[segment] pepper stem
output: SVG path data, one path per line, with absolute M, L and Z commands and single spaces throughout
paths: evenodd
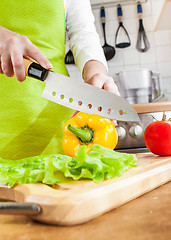
M 69 124 L 67 128 L 74 134 L 76 135 L 81 142 L 82 144 L 86 144 L 90 143 L 93 139 L 94 134 L 94 130 L 92 129 L 87 125 L 84 126 L 79 128 L 74 126 L 71 124 Z

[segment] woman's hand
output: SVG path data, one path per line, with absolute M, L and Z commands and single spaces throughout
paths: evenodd
M 107 74 L 107 70 L 105 66 L 100 62 L 93 60 L 91 60 L 86 63 L 83 70 L 83 78 L 86 83 L 90 84 L 103 89 L 111 92 L 115 94 L 120 95 L 120 94 L 116 85 L 112 77 L 109 77 Z
M 23 36 L 11 31 L 0 26 L 0 73 L 5 75 L 11 78 L 14 74 L 16 76 L 17 80 L 21 82 L 25 80 L 26 76 L 25 75 L 25 69 L 23 59 L 24 58 L 35 60 L 46 69 L 51 69 L 52 67 L 51 63 L 48 60 L 42 52 L 25 36 Z
M 92 85 L 103 89 L 111 92 L 117 95 L 121 95 L 120 94 L 116 85 L 112 77 L 109 77 L 107 74 L 107 70 L 105 66 L 101 63 L 97 61 L 93 60 L 86 62 L 84 69 L 83 70 L 83 78 L 85 82 Z M 111 120 L 116 127 L 117 123 L 115 120 Z
M 94 74 L 91 78 L 86 81 L 85 82 L 92 85 L 103 89 L 111 92 L 117 95 L 121 95 L 120 94 L 116 85 L 114 82 L 113 78 L 110 77 L 105 75 L 106 74 L 98 74 L 100 73 L 96 74 L 98 73 Z M 114 120 L 111 120 L 113 123 L 115 127 L 117 124 L 118 123 Z
M 85 82 L 86 83 L 87 83 L 100 88 L 111 92 L 117 95 L 121 95 L 120 94 L 116 85 L 112 77 L 107 76 L 106 72 L 107 72 L 105 67 L 102 63 L 93 60 L 86 63 L 83 72 L 83 78 Z M 115 120 L 111 120 L 116 127 L 117 123 Z M 72 116 L 72 117 L 76 115 L 78 112 L 77 110 Z
M 116 85 L 114 82 L 113 78 L 108 76 L 104 74 L 98 73 L 97 73 L 92 76 L 92 77 L 85 81 L 87 83 L 92 85 L 103 89 L 111 92 L 117 95 L 121 95 L 120 94 Z

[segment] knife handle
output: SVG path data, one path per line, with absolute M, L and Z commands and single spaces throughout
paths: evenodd
M 27 59 L 24 59 L 24 63 L 25 67 L 26 76 L 32 77 L 40 80 L 43 81 L 45 80 L 49 71 L 49 70 L 46 69 L 41 66 L 41 65 L 31 61 Z

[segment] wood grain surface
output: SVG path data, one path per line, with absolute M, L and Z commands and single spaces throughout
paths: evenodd
M 171 183 L 168 183 L 150 192 L 123 205 L 84 224 L 73 226 L 57 226 L 44 224 L 36 222 L 25 216 L 16 216 L 0 215 L 0 239 L 3 240 L 54 240 L 122 240 L 169 240 L 171 235 L 171 210 L 170 206 L 171 202 Z
M 134 104 L 132 105 L 134 109 L 135 109 L 137 113 L 151 113 L 156 112 L 171 111 L 171 101 L 165 101 L 161 102 L 156 102 L 146 103 Z
M 138 167 L 133 168 L 123 175 L 122 177 L 104 181 L 100 183 L 95 183 L 91 181 L 71 181 L 67 183 L 55 185 L 55 188 L 42 184 L 27 184 L 19 185 L 13 188 L 9 188 L 3 185 L 0 188 L 0 198 L 4 200 L 8 200 L 20 202 L 25 202 L 38 203 L 42 209 L 42 213 L 34 217 L 35 220 L 41 221 L 46 223 L 64 225 L 73 225 L 86 222 L 127 202 L 138 197 L 151 190 L 169 181 L 171 177 L 171 157 L 159 157 L 152 154 L 138 154 Z

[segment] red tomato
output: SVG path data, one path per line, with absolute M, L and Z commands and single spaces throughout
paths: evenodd
M 148 125 L 144 133 L 144 141 L 146 145 L 147 148 L 153 153 L 157 155 L 171 155 L 171 121 L 163 120 L 165 121 L 155 121 Z

